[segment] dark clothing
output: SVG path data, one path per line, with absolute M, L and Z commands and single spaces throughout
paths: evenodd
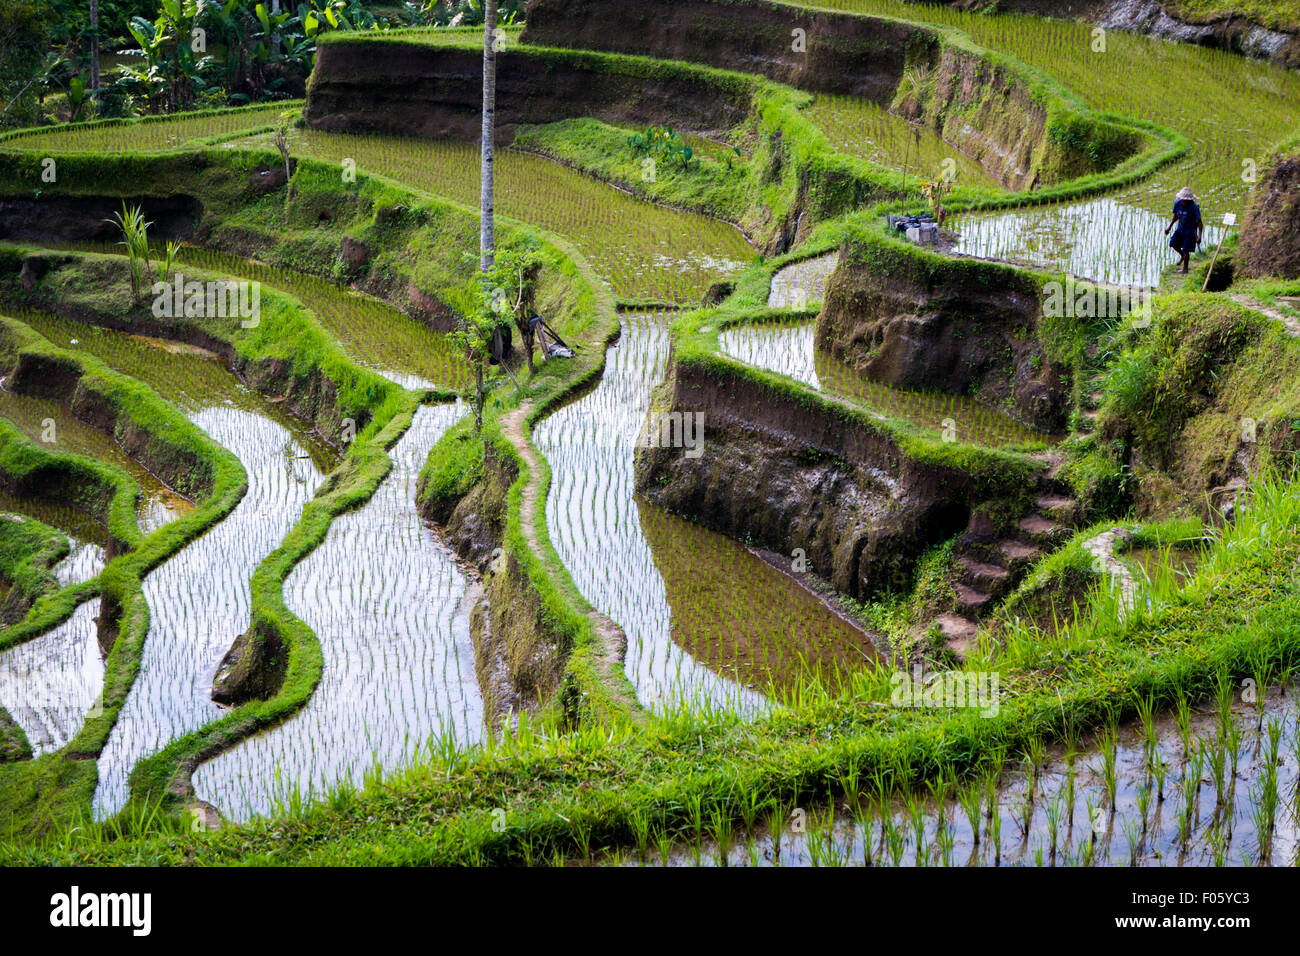
M 1177 225 L 1170 240 L 1170 246 L 1179 252 L 1189 254 L 1195 252 L 1198 242 L 1198 232 L 1202 224 L 1201 213 L 1198 205 L 1194 200 L 1184 199 L 1176 201 L 1173 207 L 1173 218 L 1177 219 Z

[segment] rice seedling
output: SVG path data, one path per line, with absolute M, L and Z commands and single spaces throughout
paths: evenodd
M 999 866 L 1001 862 L 1001 831 L 1002 821 L 996 789 L 989 799 L 988 836 L 993 847 L 994 853 L 994 866 Z
M 1185 695 L 1181 695 L 1176 699 L 1175 712 L 1175 722 L 1182 745 L 1183 762 L 1186 762 L 1193 749 L 1191 730 L 1191 702 Z
M 1138 865 L 1142 839 L 1145 830 L 1144 826 L 1140 828 L 1136 821 L 1124 820 L 1123 827 L 1129 850 L 1129 865 L 1134 867 Z
M 641 201 L 624 192 L 544 157 L 512 150 L 498 150 L 495 158 L 496 212 L 570 238 L 619 298 L 646 302 L 697 303 L 710 284 L 753 259 L 753 251 L 739 231 L 727 223 Z M 339 164 L 351 158 L 360 171 L 373 171 L 414 188 L 473 207 L 478 206 L 478 147 L 453 141 L 291 129 L 288 144 L 293 155 Z M 271 145 L 271 133 L 240 140 L 239 145 Z
M 72 125 L 24 132 L 0 141 L 0 149 L 37 150 L 44 152 L 141 152 L 191 147 L 203 141 L 245 132 L 274 123 L 285 108 L 284 102 L 189 116 L 184 113 L 138 121 Z
M 1118 744 L 1118 733 L 1116 725 L 1111 723 L 1104 728 L 1099 736 L 1101 764 L 1099 771 L 1102 775 L 1106 794 L 1111 814 L 1115 812 L 1118 781 L 1117 766 Z
M 1201 752 L 1203 759 L 1211 774 L 1215 787 L 1215 803 L 1216 811 L 1225 803 L 1226 785 L 1227 749 L 1226 743 L 1221 736 L 1217 736 L 1211 741 L 1201 741 Z
M 1158 739 L 1155 715 L 1155 706 L 1153 698 L 1149 695 L 1143 696 L 1139 695 L 1135 700 L 1136 707 L 1144 737 L 1144 759 L 1148 766 L 1156 759 L 1158 751 Z
M 1268 689 L 1273 679 L 1273 665 L 1270 659 L 1260 648 L 1252 656 L 1251 672 L 1255 690 L 1256 728 L 1257 733 L 1262 727 L 1264 715 L 1268 697 Z
M 1157 803 L 1160 804 L 1164 802 L 1165 798 L 1165 783 L 1168 772 L 1168 762 L 1159 755 L 1154 757 L 1152 764 L 1152 774 L 1156 783 L 1157 789 Z
M 873 865 L 872 851 L 873 835 L 873 815 L 868 809 L 864 809 L 859 805 L 853 809 L 852 813 L 855 830 L 861 840 L 862 848 L 862 865 L 867 868 Z
M 729 865 L 729 855 L 732 847 L 734 830 L 731 818 L 721 806 L 715 806 L 711 811 L 711 835 L 716 847 L 716 854 L 719 865 L 724 867 Z
M 1217 735 L 1222 740 L 1226 740 L 1234 722 L 1233 707 L 1235 702 L 1236 688 L 1231 676 L 1226 670 L 1220 670 L 1215 676 L 1215 700 L 1217 723 Z
M 958 798 L 965 814 L 971 830 L 973 843 L 977 848 L 980 842 L 981 810 L 983 791 L 979 779 L 972 779 L 968 785 L 957 790 Z
M 193 778 L 198 793 L 240 820 L 266 808 L 258 781 L 266 778 L 266 768 L 276 759 L 288 761 L 294 777 L 315 792 L 349 772 L 357 773 L 369 758 L 389 772 L 416 756 L 414 742 L 437 734 L 442 763 L 450 771 L 463 756 L 463 748 L 484 740 L 483 711 L 469 630 L 469 616 L 475 597 L 450 551 L 430 536 L 413 507 L 416 482 L 428 448 L 464 413 L 463 405 L 421 406 L 406 433 L 390 451 L 393 468 L 366 504 L 334 520 L 322 544 L 292 570 L 285 584 L 286 605 L 313 628 L 321 644 L 326 666 L 321 682 L 307 705 L 292 718 L 202 765 Z M 367 632 L 388 635 L 387 641 L 359 645 L 356 640 L 358 621 Z M 313 741 L 333 741 L 327 751 L 312 753 Z M 242 801 L 235 798 L 236 781 L 246 783 Z
M 785 827 L 786 815 L 784 809 L 779 802 L 775 802 L 770 806 L 767 816 L 766 827 L 771 843 L 774 863 L 780 866 L 781 852 L 781 841 Z

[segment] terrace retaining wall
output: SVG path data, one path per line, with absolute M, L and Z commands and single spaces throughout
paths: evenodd
M 827 284 L 824 304 L 816 325 L 816 347 L 866 377 L 900 389 L 970 395 L 1011 413 L 1015 418 L 1039 430 L 1059 433 L 1065 429 L 1070 391 L 1070 370 L 1051 361 L 1039 337 L 1039 323 L 1043 313 L 1040 281 L 1031 274 L 978 261 L 912 254 L 911 250 L 896 250 L 885 240 L 864 240 L 860 245 L 847 244 Z
M 940 31 L 884 18 L 813 10 L 759 0 L 633 0 L 615 5 L 599 0 L 530 0 L 524 42 L 684 60 L 760 75 L 807 91 L 861 97 L 893 107 L 907 119 L 929 125 L 954 146 L 978 159 L 1004 185 L 1017 191 L 1107 169 L 1143 149 L 1142 137 L 1125 128 L 1077 114 L 1077 107 L 1060 100 L 1058 110 L 1076 113 L 1068 127 L 1053 127 L 1048 96 L 997 61 L 948 41 Z M 920 79 L 921 89 L 911 89 L 905 80 L 908 75 Z M 804 53 L 795 49 L 800 29 L 806 42 Z
M 617 4 L 601 0 L 529 0 L 523 42 L 559 47 L 581 48 L 693 62 L 758 75 L 804 90 L 854 96 L 887 103 L 892 97 L 905 68 L 909 50 L 928 47 L 936 37 L 924 27 L 879 18 L 852 16 L 762 2 L 712 2 L 708 0 L 626 0 Z M 802 30 L 806 43 L 802 53 L 798 49 L 796 30 Z
M 860 600 L 887 590 L 905 588 L 919 556 L 929 547 L 963 531 L 980 503 L 1023 496 L 1027 475 L 1011 467 L 1004 476 L 981 476 L 952 464 L 923 461 L 908 453 L 889 430 L 828 404 L 815 403 L 757 381 L 740 370 L 730 373 L 706 363 L 680 362 L 671 367 L 646 424 L 655 428 L 663 413 L 704 414 L 704 453 L 690 459 L 681 448 L 645 447 L 644 433 L 635 456 L 636 489 L 651 503 L 732 537 L 788 555 L 801 548 L 813 570 L 842 592 Z
M 478 50 L 399 41 L 384 42 L 381 50 L 372 39 L 321 44 L 303 116 L 310 127 L 332 131 L 368 131 L 430 138 L 447 137 L 476 142 L 481 134 L 482 55 Z M 497 130 L 501 142 L 509 142 L 520 125 L 544 124 L 584 115 L 614 124 L 665 124 L 702 131 L 729 129 L 748 115 L 751 94 L 743 87 L 710 82 L 707 77 L 666 70 L 650 76 L 618 71 L 619 64 L 606 58 L 513 48 L 500 51 L 497 62 Z
M 1300 144 L 1288 151 L 1281 152 L 1269 163 L 1253 192 L 1241 232 L 1237 257 L 1239 268 L 1248 276 L 1277 276 L 1287 278 L 1300 278 Z

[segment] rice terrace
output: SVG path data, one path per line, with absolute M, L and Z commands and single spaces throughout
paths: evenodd
M 0 861 L 7 866 L 985 867 L 989 868 L 1295 867 L 1300 861 L 1300 10 L 1297 0 L 411 0 L 5 0 L 0 10 Z M 1117 903 L 1099 917 L 1165 913 Z

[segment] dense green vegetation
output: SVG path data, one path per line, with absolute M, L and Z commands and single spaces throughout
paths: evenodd
M 645 127 L 577 117 L 524 129 L 498 163 L 502 283 L 518 261 L 537 266 L 536 308 L 577 350 L 576 358 L 492 367 L 475 390 L 466 329 L 506 326 L 474 272 L 477 150 L 467 145 L 286 126 L 285 104 L 21 132 L 0 141 L 0 175 L 29 196 L 47 153 L 58 153 L 59 179 L 41 190 L 57 197 L 183 193 L 199 200 L 201 248 L 185 248 L 179 261 L 200 280 L 234 276 L 263 283 L 261 319 L 254 328 L 151 317 L 120 255 L 10 247 L 0 251 L 0 298 L 54 315 L 0 326 L 0 358 L 57 369 L 112 412 L 112 435 L 140 434 L 132 453 L 198 507 L 158 530 L 141 531 L 135 482 L 104 462 L 48 451 L 0 420 L 0 475 L 59 474 L 53 498 L 79 486 L 81 509 L 109 528 L 116 553 L 95 579 L 57 591 L 47 574 L 64 534 L 30 519 L 0 522 L 0 582 L 39 599 L 25 619 L 0 633 L 0 649 L 30 640 L 98 596 L 117 625 L 102 708 L 63 751 L 31 760 L 21 730 L 0 709 L 0 860 L 9 863 L 485 864 L 584 861 L 610 851 L 716 840 L 785 819 L 791 807 L 902 792 L 999 773 L 1004 761 L 1150 710 L 1180 707 L 1245 679 L 1293 682 L 1300 662 L 1300 489 L 1293 462 L 1300 440 L 1300 346 L 1284 326 L 1226 296 L 1189 290 L 1157 299 L 1152 323 L 1040 320 L 1032 331 L 1043 353 L 1070 372 L 1071 435 L 1061 446 L 969 398 L 888 390 L 821 362 L 822 389 L 723 354 L 724 332 L 809 319 L 808 310 L 767 307 L 775 271 L 800 259 L 838 249 L 843 270 L 872 265 L 897 278 L 1036 290 L 1063 277 L 921 250 L 884 230 L 885 214 L 916 210 L 945 150 L 941 138 L 894 137 L 898 116 L 702 66 L 535 47 L 526 53 L 558 69 L 579 59 L 636 75 L 665 70 L 750 91 L 756 106 L 727 141 L 675 137 L 652 179 L 642 177 Z M 762 411 L 797 406 L 889 446 L 896 457 L 961 474 L 984 494 L 1016 497 L 1056 464 L 1090 516 L 1010 594 L 956 673 L 999 676 L 996 712 L 889 707 L 891 672 L 929 653 L 901 639 L 945 587 L 953 542 L 931 547 L 917 564 L 911 590 L 853 610 L 911 656 L 869 667 L 859 633 L 789 578 L 777 594 L 732 586 L 758 559 L 742 545 L 641 505 L 641 522 L 672 606 L 674 639 L 717 672 L 766 693 L 770 708 L 746 716 L 683 699 L 652 710 L 639 705 L 590 596 L 578 588 L 546 530 L 550 466 L 531 441 L 533 426 L 596 382 L 619 328 L 614 302 L 676 305 L 669 372 L 757 391 Z M 430 449 L 417 490 L 420 514 L 456 528 L 467 508 L 490 529 L 489 611 L 510 665 L 540 676 L 513 720 L 472 749 L 435 738 L 416 765 L 281 806 L 271 819 L 194 834 L 184 816 L 195 766 L 303 708 L 322 675 L 322 651 L 310 626 L 285 605 L 284 582 L 339 518 L 374 495 L 420 402 L 474 398 L 482 421 L 463 420 Z M 289 407 L 342 455 L 285 540 L 253 573 L 250 631 L 288 656 L 279 688 L 174 741 L 134 767 L 128 809 L 109 821 L 90 820 L 98 754 L 128 693 L 150 625 L 140 579 L 230 512 L 244 490 L 241 465 L 175 410 L 181 393 L 147 388 L 74 341 L 79 325 L 134 329 L 177 342 L 200 337 L 243 377 Z M 939 22 L 944 42 L 1019 77 L 1050 104 L 1049 139 L 1094 161 L 1060 160 L 1041 189 L 1009 191 L 967 157 L 947 207 L 962 214 L 1064 201 L 1147 182 L 1163 165 L 1232 180 L 1236 130 L 1204 131 L 1142 84 L 1062 54 L 1087 28 L 869 0 L 813 4 Z M 1155 549 L 1130 596 L 1098 569 L 1087 543 L 1121 519 L 1130 552 Z M 1286 123 L 1290 78 L 1249 98 L 1259 108 L 1246 147 L 1269 145 Z M 759 258 L 729 223 L 760 239 L 799 208 L 813 225 L 777 257 Z M 178 61 L 171 85 L 140 94 L 160 109 L 193 105 L 206 87 Z M 364 41 L 468 48 L 481 40 L 471 32 L 372 32 Z M 1173 47 L 1161 59 L 1189 81 L 1227 59 Z M 1235 73 L 1206 91 L 1206 111 L 1234 109 L 1248 94 Z M 228 58 L 212 87 L 274 94 L 268 72 L 241 79 Z M 981 425 L 961 441 L 946 440 L 935 425 L 958 404 Z M 1229 485 L 1249 501 L 1224 524 L 1204 500 Z M 1293 277 L 1241 285 L 1266 305 L 1297 291 Z M 1113 38 L 1112 57 L 1130 68 L 1152 49 L 1138 38 Z M 1197 560 L 1173 575 L 1160 550 L 1195 540 Z M 849 134 L 868 115 L 882 134 L 856 150 Z M 394 332 L 391 349 L 368 340 L 371 325 Z M 295 160 L 288 182 L 257 183 Z M 702 309 L 698 302 L 724 274 L 729 283 Z M 469 12 L 438 4 L 424 19 Z

